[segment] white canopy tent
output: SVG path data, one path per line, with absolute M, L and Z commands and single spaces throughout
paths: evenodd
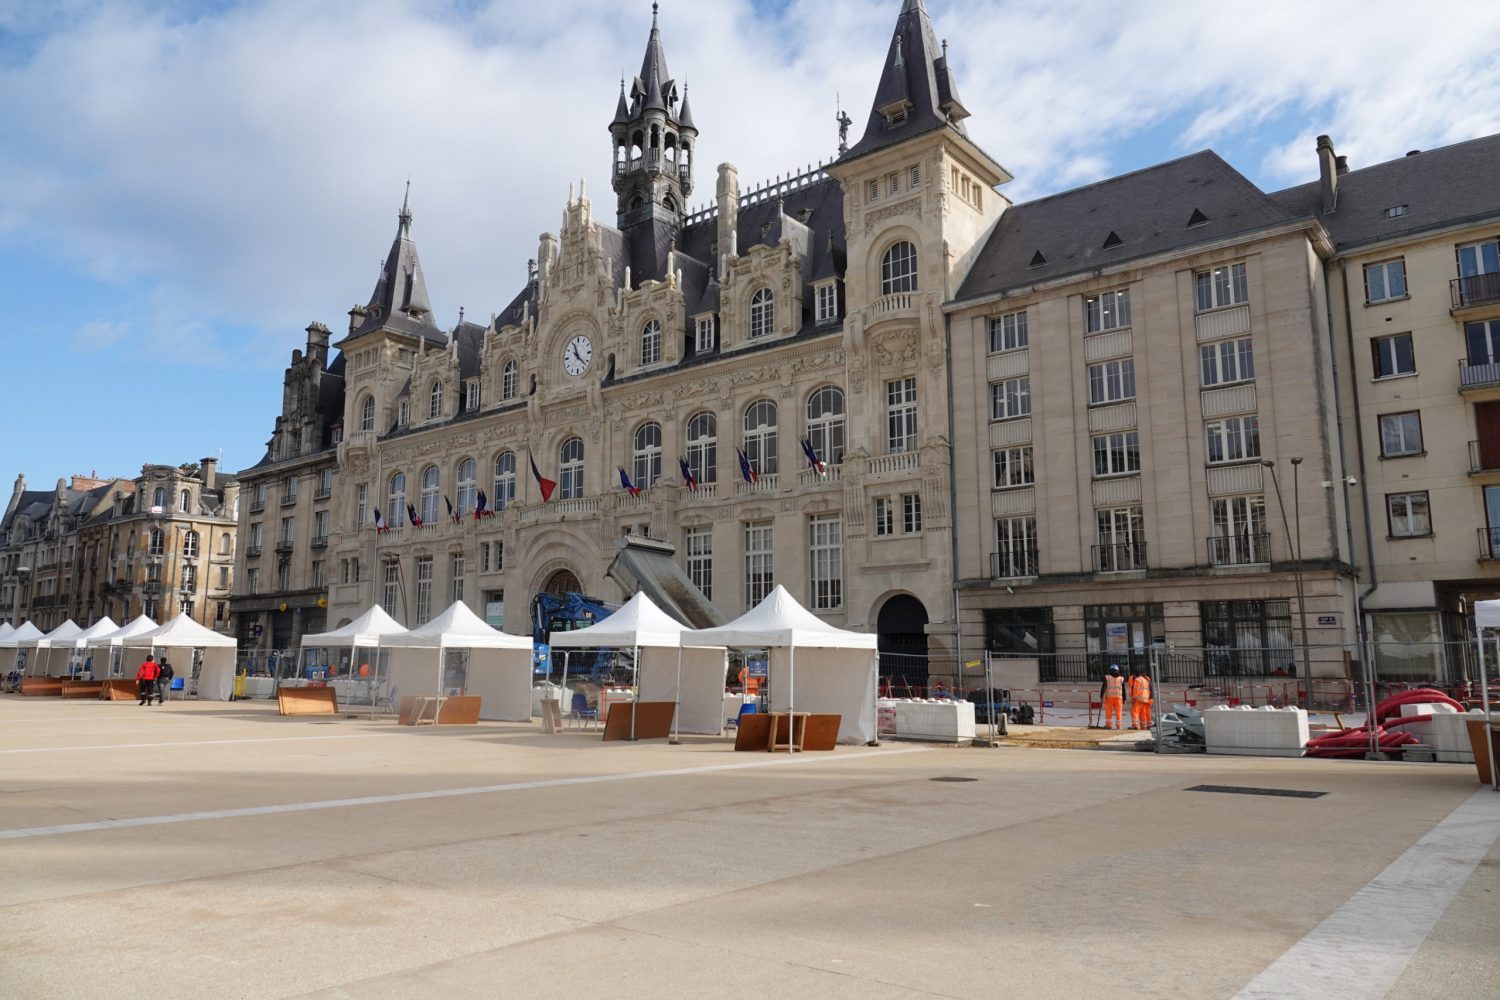
M 1500 768 L 1494 768 L 1494 727 L 1491 723 L 1491 705 L 1489 685 L 1489 670 L 1486 665 L 1483 646 L 1487 629 L 1500 629 L 1500 600 L 1475 601 L 1476 642 L 1478 646 L 1478 661 L 1481 678 L 1481 704 L 1485 720 L 1486 752 L 1491 762 L 1492 787 L 1500 791 Z M 1496 636 L 1496 656 L 1500 660 L 1500 636 Z
M 0 641 L 2 641 L 10 636 L 15 630 L 8 620 L 4 623 L 0 623 Z
M 105 649 L 107 660 L 103 676 L 110 678 L 127 677 L 123 662 L 123 645 L 129 639 L 156 630 L 159 626 L 150 618 L 142 615 L 114 631 L 88 639 L 87 646 L 91 649 Z M 134 670 L 130 670 L 128 675 L 129 679 L 134 679 Z
M 68 658 L 64 656 L 60 665 L 52 654 L 54 649 L 62 648 L 70 651 L 73 647 L 73 641 L 83 630 L 71 618 L 41 637 L 20 642 L 20 648 L 28 650 L 27 673 L 37 676 L 61 676 L 67 672 Z
M 551 648 L 630 648 L 634 650 L 639 701 L 676 703 L 674 731 L 701 734 L 718 734 L 723 730 L 723 697 L 727 672 L 727 651 L 722 647 L 700 646 L 683 650 L 682 634 L 692 632 L 654 604 L 644 593 L 638 593 L 607 618 L 594 625 L 580 629 L 552 633 Z
M 124 639 L 123 648 L 157 650 L 169 661 L 179 657 L 179 663 L 174 665 L 174 673 L 186 678 L 195 651 L 202 653 L 197 676 L 196 695 L 203 700 L 227 701 L 232 698 L 235 672 L 236 641 L 231 637 L 214 632 L 197 623 L 184 613 L 158 628 Z
M 110 617 L 106 616 L 82 631 L 71 641 L 70 646 L 74 651 L 83 655 L 87 672 L 92 676 L 92 656 L 89 650 L 94 639 L 105 636 L 118 630 L 119 626 Z
M 480 717 L 487 720 L 529 722 L 531 718 L 531 699 L 533 642 L 530 638 L 508 634 L 490 627 L 460 600 L 422 627 L 381 637 L 379 648 L 393 650 L 390 668 L 392 700 L 401 694 L 443 695 L 452 687 L 463 687 L 467 693 L 481 697 Z M 447 683 L 446 659 L 450 650 L 468 652 L 469 661 L 463 685 Z
M 301 641 L 302 650 L 318 648 L 348 650 L 351 654 L 350 664 L 351 676 L 345 679 L 355 686 L 352 690 L 346 687 L 339 697 L 342 704 L 347 693 L 356 703 L 368 703 L 373 710 L 375 703 L 374 693 L 389 686 L 388 670 L 382 662 L 380 647 L 383 639 L 408 631 L 377 604 L 351 623 L 329 632 L 304 636 Z M 355 664 L 361 649 L 374 651 L 374 672 L 367 678 L 361 677 Z
M 43 633 L 29 620 L 0 641 L 0 676 L 7 675 L 16 668 L 22 644 L 42 637 Z
M 827 624 L 799 604 L 780 584 L 754 608 L 736 620 L 714 628 L 685 631 L 682 635 L 683 646 L 721 646 L 768 650 L 771 710 L 840 714 L 839 743 L 862 745 L 876 740 L 877 637 L 872 634 L 846 631 Z

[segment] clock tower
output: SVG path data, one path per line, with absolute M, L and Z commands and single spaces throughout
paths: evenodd
M 653 22 L 640 74 L 628 85 L 622 80 L 616 114 L 610 128 L 614 148 L 613 187 L 618 197 L 618 226 L 622 231 L 653 222 L 677 229 L 686 213 L 686 200 L 692 191 L 692 160 L 698 132 L 693 123 L 685 84 L 679 93 L 678 83 L 670 77 L 659 30 L 657 8 L 653 3 Z

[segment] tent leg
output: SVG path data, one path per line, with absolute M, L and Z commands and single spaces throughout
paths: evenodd
M 681 745 L 679 734 L 679 721 L 681 701 L 682 655 L 682 649 L 679 644 L 678 648 L 676 685 L 674 689 L 674 712 L 671 735 L 669 741 L 669 745 Z

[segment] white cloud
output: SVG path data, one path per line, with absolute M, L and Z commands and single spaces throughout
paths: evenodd
M 1 183 L 0 232 L 78 261 L 89 275 L 148 290 L 132 323 L 149 339 L 213 364 L 280 365 L 310 319 L 340 328 L 344 311 L 367 296 L 393 233 L 404 180 L 411 174 L 418 244 L 441 323 L 498 310 L 520 286 L 540 232 L 557 227 L 569 183 L 586 175 L 598 218 L 613 221 L 607 130 L 621 73 L 637 72 L 650 20 L 646 4 L 599 0 L 420 3 L 416 0 L 252 0 L 234 5 L 71 0 L 44 19 L 0 0 L 0 22 L 41 33 L 0 74 Z M 929 0 L 938 35 L 948 37 L 973 137 L 1018 176 L 1008 195 L 1027 198 L 1125 170 L 1121 149 L 1144 130 L 1187 121 L 1161 160 L 1299 115 L 1298 135 L 1264 135 L 1260 161 L 1235 164 L 1272 185 L 1299 182 L 1316 172 L 1310 136 L 1329 131 L 1355 166 L 1500 129 L 1500 62 L 1492 58 L 1500 5 L 1484 0 L 1448 4 L 1439 18 L 1417 5 L 1384 5 L 1374 16 L 1361 0 L 1268 0 L 1227 18 L 1221 5 L 1162 0 L 1107 5 L 1085 0 Z M 833 155 L 835 93 L 862 129 L 899 0 L 792 0 L 781 15 L 761 15 L 749 0 L 667 0 L 661 19 L 671 71 L 689 84 L 700 140 L 694 203 L 712 200 L 715 164 L 733 160 L 747 184 Z M 103 329 L 73 339 L 98 351 L 114 344 Z M 222 326 L 267 331 L 260 338 L 224 335 Z
M 69 340 L 75 350 L 86 353 L 94 353 L 113 346 L 126 338 L 131 333 L 128 323 L 97 320 L 85 324 L 74 331 Z

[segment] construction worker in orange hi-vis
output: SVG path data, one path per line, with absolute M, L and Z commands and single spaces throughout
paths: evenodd
M 1109 720 L 1113 719 L 1113 729 L 1121 729 L 1125 684 L 1118 665 L 1111 664 L 1104 677 L 1100 692 L 1104 702 L 1104 721 L 1103 728 L 1111 728 Z
M 1133 668 L 1128 687 L 1131 704 L 1132 729 L 1149 730 L 1152 723 L 1152 704 L 1153 698 L 1150 679 L 1140 667 Z

